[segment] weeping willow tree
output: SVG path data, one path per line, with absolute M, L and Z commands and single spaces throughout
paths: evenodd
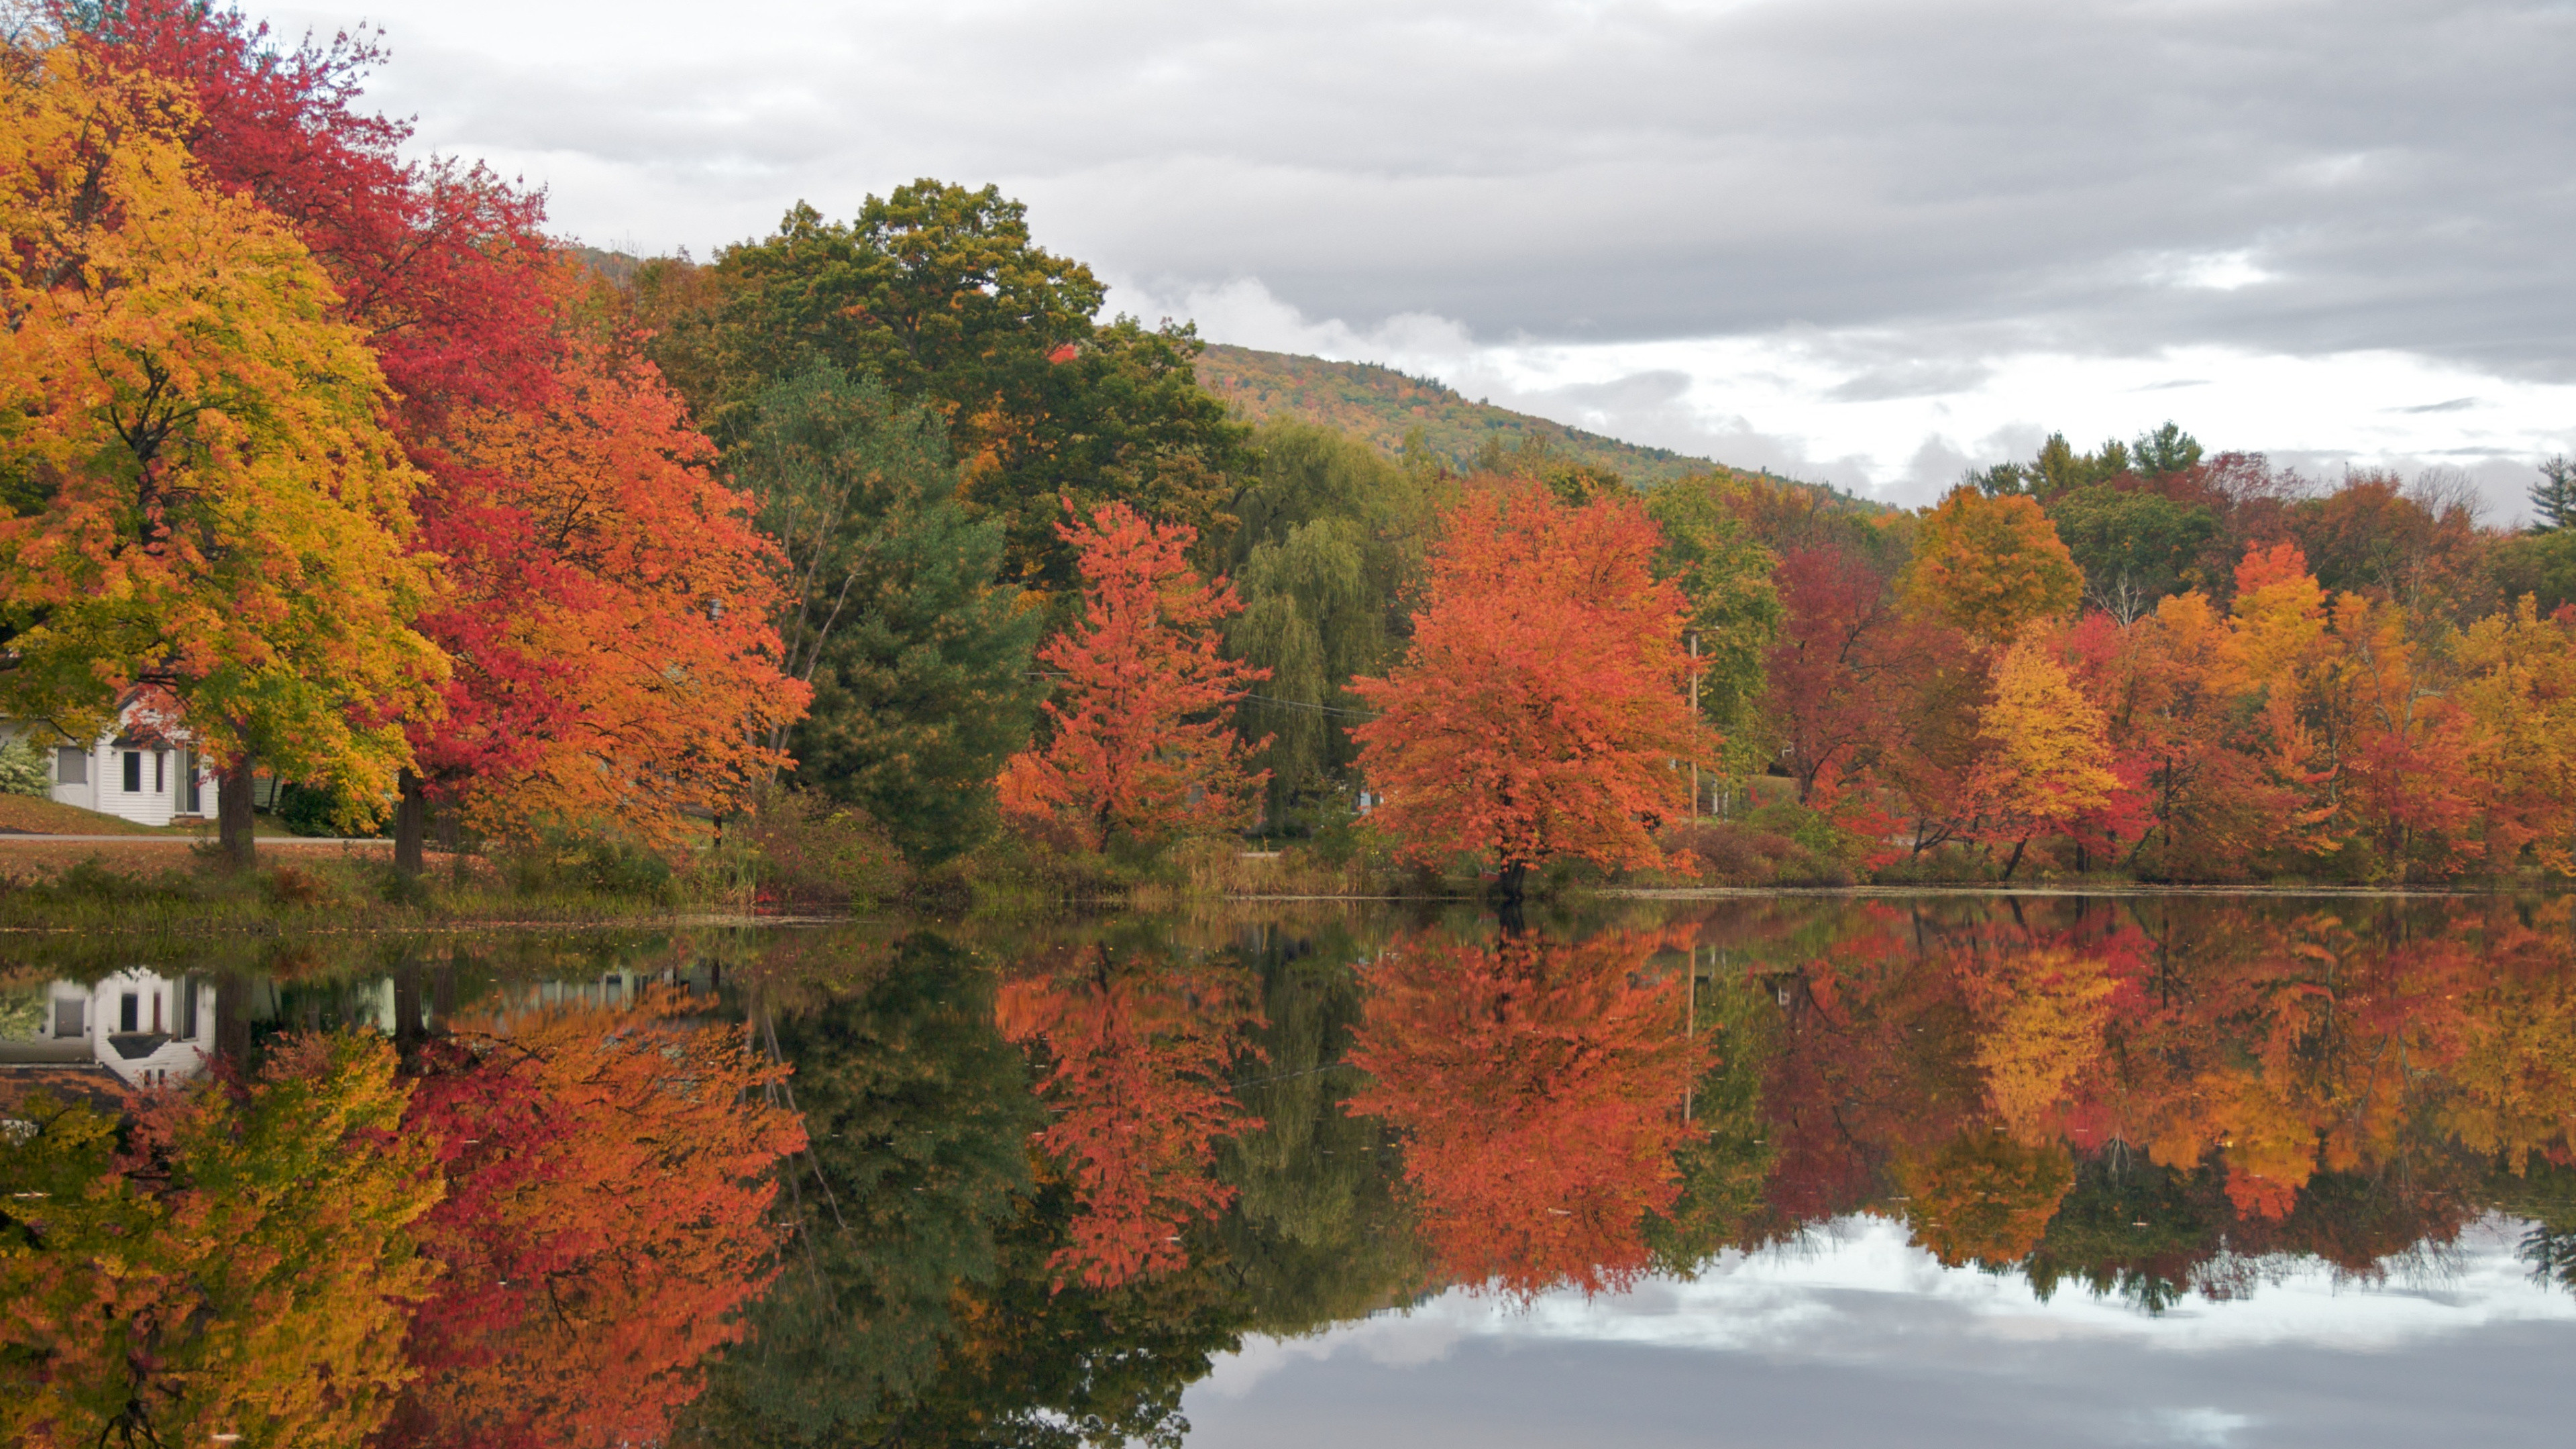
M 1403 597 L 1420 559 L 1431 488 L 1424 475 L 1401 467 L 1366 445 L 1336 432 L 1302 423 L 1274 421 L 1257 434 L 1262 470 L 1233 503 L 1238 527 L 1221 542 L 1219 559 L 1246 605 L 1226 635 L 1230 654 L 1272 672 L 1240 714 L 1246 736 L 1272 738 L 1258 763 L 1270 770 L 1269 818 L 1275 822 L 1333 792 L 1357 756 L 1347 728 L 1366 716 L 1345 687 L 1353 675 L 1379 672 L 1398 640 L 1406 610 Z

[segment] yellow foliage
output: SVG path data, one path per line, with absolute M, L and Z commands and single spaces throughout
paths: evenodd
M 161 682 L 185 699 L 192 725 L 217 755 L 261 754 L 291 776 L 334 779 L 358 795 L 381 794 L 409 754 L 396 718 L 432 709 L 445 657 L 409 625 L 438 587 L 431 562 L 406 550 L 416 476 L 378 419 L 386 390 L 360 331 L 330 319 L 335 299 L 326 275 L 282 222 L 203 183 L 179 139 L 191 117 L 184 93 L 162 81 L 113 71 L 77 43 L 44 48 L 16 43 L 0 62 L 0 217 L 15 245 L 0 253 L 0 319 L 11 336 L 0 362 L 0 608 L 17 661 L 2 686 L 13 711 L 93 725 L 129 682 Z

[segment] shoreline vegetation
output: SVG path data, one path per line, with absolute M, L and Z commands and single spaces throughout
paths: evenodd
M 63 830 L 53 790 L 110 791 L 72 756 L 122 754 L 124 790 L 164 795 L 163 757 L 208 763 L 205 845 L 100 817 L 98 850 L 0 833 L 0 923 L 268 928 L 283 920 L 643 919 L 683 912 L 1154 910 L 1234 897 L 1545 899 L 1842 888 L 2553 888 L 2576 874 L 2576 462 L 2541 464 L 2527 527 L 2491 525 L 2464 474 L 2302 476 L 2255 453 L 2212 451 L 2178 425 L 1977 469 L 1920 510 L 1514 419 L 1421 378 L 1206 347 L 1190 325 L 1113 315 L 1090 267 L 1038 245 L 1025 207 L 997 190 L 922 177 L 835 219 L 800 200 L 771 232 L 700 259 L 601 253 L 547 232 L 543 197 L 477 166 L 404 160 L 405 125 L 363 108 L 373 40 L 285 41 L 237 10 L 158 0 L 100 8 L 65 0 L 0 42 L 16 250 L 0 256 L 0 399 L 21 423 L 0 444 L 0 832 Z M 275 847 L 277 829 L 388 844 Z

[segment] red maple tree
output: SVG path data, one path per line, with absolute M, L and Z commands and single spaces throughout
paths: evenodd
M 1710 758 L 1712 741 L 1690 714 L 1681 630 L 1689 605 L 1675 584 L 1655 579 L 1650 568 L 1660 535 L 1639 502 L 1609 494 L 1569 507 L 1531 484 L 1500 482 L 1471 489 L 1443 523 L 1409 658 L 1384 678 L 1356 678 L 1351 686 L 1380 716 L 1356 728 L 1362 772 L 1385 797 L 1376 819 L 1415 861 L 1438 863 L 1463 850 L 1487 855 L 1514 891 L 1529 868 L 1561 855 L 1617 868 L 1673 865 L 1653 841 L 1653 826 L 1669 812 L 1687 811 L 1687 785 L 1675 762 Z
M 1082 622 L 1038 651 L 1040 660 L 1062 676 L 1056 696 L 1042 704 L 1051 728 L 1046 744 L 1011 757 L 998 783 L 1004 813 L 1025 826 L 1069 828 L 1089 850 L 1103 850 L 1116 835 L 1151 841 L 1184 831 L 1240 828 L 1268 775 L 1244 767 L 1248 749 L 1228 721 L 1230 703 L 1269 672 L 1223 658 L 1214 625 L 1242 608 L 1226 580 L 1203 581 L 1185 558 L 1198 534 L 1186 524 L 1156 524 L 1122 503 L 1110 503 L 1086 520 L 1056 527 L 1079 554 L 1085 592 Z

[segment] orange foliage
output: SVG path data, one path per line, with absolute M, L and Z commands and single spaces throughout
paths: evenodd
M 1059 824 L 1075 831 L 1087 849 L 1100 850 L 1118 833 L 1151 841 L 1185 830 L 1233 829 L 1245 825 L 1268 773 L 1245 770 L 1246 746 L 1227 723 L 1223 711 L 1246 687 L 1269 674 L 1222 657 L 1214 625 L 1242 608 L 1226 581 L 1203 582 L 1184 558 L 1197 533 L 1185 524 L 1156 525 L 1120 502 L 1100 508 L 1089 521 L 1057 526 L 1060 535 L 1078 550 L 1085 591 L 1082 623 L 1040 649 L 1039 659 L 1064 675 L 1056 696 L 1043 703 L 1053 731 L 1044 745 L 1011 757 L 998 784 L 1004 814 L 1027 825 Z
M 999 997 L 999 1019 L 1006 1038 L 1042 1050 L 1048 1070 L 1037 1091 L 1055 1115 L 1036 1146 L 1070 1177 L 1077 1205 L 1068 1243 L 1049 1257 L 1059 1287 L 1077 1276 L 1089 1288 L 1105 1290 L 1140 1277 L 1187 1266 L 1180 1235 L 1189 1222 L 1219 1213 L 1235 1194 L 1210 1176 L 1218 1143 L 1263 1125 L 1238 1108 L 1225 1074 L 1248 1049 L 1244 1033 L 1260 1023 L 1249 975 L 1234 967 L 1115 963 L 1106 947 L 1093 947 L 1069 970 L 1005 983 Z
M 774 1271 L 771 1164 L 805 1145 L 797 1118 L 762 1095 L 786 1070 L 752 1057 L 735 1027 L 689 1022 L 686 998 L 662 995 L 635 1012 L 545 1004 L 457 1020 L 453 1036 L 435 1045 L 410 1111 L 410 1128 L 434 1138 L 450 1192 L 424 1224 L 424 1246 L 445 1274 L 411 1325 L 410 1352 L 419 1371 L 389 1437 L 396 1445 L 597 1446 L 659 1442 L 673 1411 L 698 1395 L 701 1359 L 743 1335 L 737 1309 L 760 1293 Z
M 196 116 L 181 87 L 114 71 L 79 42 L 42 49 L 13 38 L 0 50 L 0 328 L 1 473 L 14 481 L 0 516 L 0 621 L 11 651 L 0 694 L 11 714 L 92 727 L 130 682 L 161 683 L 185 700 L 196 736 L 221 760 L 258 753 L 292 777 L 338 782 L 353 799 L 382 796 L 409 755 L 394 718 L 431 707 L 446 661 L 410 624 L 439 588 L 435 569 L 408 549 L 417 477 L 380 418 L 390 399 L 362 332 L 337 318 L 329 277 L 278 219 L 208 186 L 181 143 Z
M 2021 495 L 1990 497 L 1966 484 L 1950 492 L 1925 518 L 1918 537 L 1909 593 L 1923 610 L 1985 640 L 2008 645 L 2034 622 L 2071 615 L 2082 594 L 2084 576 L 2037 500 Z
M 1651 835 L 1657 821 L 1688 808 L 1686 782 L 1674 763 L 1710 757 L 1711 742 L 1688 710 L 1681 628 L 1688 604 L 1674 584 L 1655 580 L 1649 568 L 1660 536 L 1639 503 L 1609 494 L 1572 508 L 1527 485 L 1505 484 L 1470 491 L 1444 522 L 1408 660 L 1382 679 L 1356 678 L 1351 687 L 1380 717 L 1355 728 L 1362 773 L 1386 798 L 1375 818 L 1416 861 L 1439 864 L 1460 850 L 1489 854 L 1510 878 L 1551 858 L 1570 855 L 1614 868 L 1670 865 Z
M 1607 932 L 1574 945 L 1523 934 L 1479 946 L 1425 932 L 1399 939 L 1365 969 L 1369 997 L 1348 1058 L 1374 1079 L 1346 1109 L 1379 1117 L 1406 1135 L 1405 1173 L 1419 1197 L 1421 1229 L 1445 1275 L 1527 1296 L 1567 1282 L 1592 1292 L 1629 1285 L 1646 1268 L 1645 1217 L 1671 1208 L 1680 1189 L 1674 1151 L 1702 1134 L 1682 1118 L 1683 1095 L 1709 1063 L 1713 1040 L 1684 1034 L 1685 981 L 1678 974 L 1640 982 L 1647 957 L 1664 939 L 1657 933 Z
M 446 726 L 415 726 L 422 754 L 476 813 L 495 824 L 613 819 L 654 839 L 669 840 L 690 814 L 724 814 L 778 758 L 758 743 L 802 711 L 808 687 L 780 674 L 774 546 L 751 527 L 748 500 L 714 478 L 715 452 L 651 364 L 606 342 L 568 338 L 549 393 L 524 407 L 466 413 L 454 421 L 432 541 L 452 556 L 465 591 L 427 623 L 463 661 Z

